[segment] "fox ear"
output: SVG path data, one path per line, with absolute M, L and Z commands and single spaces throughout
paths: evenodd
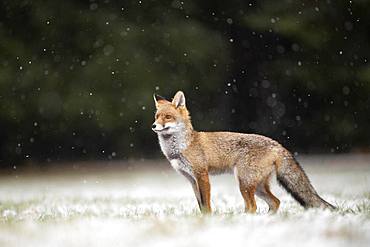
M 153 98 L 156 106 L 158 109 L 159 101 L 167 101 L 165 98 L 159 95 L 155 94 L 153 94 Z
M 182 91 L 178 91 L 175 95 L 172 101 L 172 103 L 176 108 L 182 106 L 180 107 L 185 107 L 185 96 L 183 92 Z

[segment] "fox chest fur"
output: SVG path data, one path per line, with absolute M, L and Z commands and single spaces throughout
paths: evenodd
M 178 172 L 183 175 L 187 177 L 188 176 L 194 178 L 194 175 L 192 167 L 189 161 L 183 156 L 182 151 L 187 148 L 186 138 L 181 132 L 176 134 L 168 135 L 158 135 L 160 146 L 162 151 L 166 157 L 170 162 L 171 166 Z

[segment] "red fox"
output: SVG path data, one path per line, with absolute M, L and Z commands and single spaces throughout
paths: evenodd
M 152 126 L 152 130 L 158 134 L 159 143 L 162 151 L 175 170 L 187 178 L 190 182 L 194 191 L 200 211 L 206 213 L 211 212 L 209 174 L 217 174 L 227 172 L 233 172 L 236 178 L 245 204 L 245 211 L 249 213 L 255 213 L 257 208 L 255 198 L 255 194 L 266 202 L 269 207 L 269 212 L 274 213 L 279 209 L 280 200 L 271 193 L 269 183 L 271 176 L 275 172 L 279 183 L 291 194 L 293 198 L 305 208 L 317 207 L 335 209 L 335 207 L 320 197 L 311 184 L 307 176 L 292 154 L 276 141 L 262 135 L 227 132 L 198 132 L 193 129 L 189 113 L 185 104 L 184 92 L 178 91 L 171 102 L 160 96 L 154 94 L 154 99 L 156 108 L 155 121 Z

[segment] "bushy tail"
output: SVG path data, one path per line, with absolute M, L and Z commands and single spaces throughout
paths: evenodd
M 335 207 L 320 197 L 315 190 L 311 184 L 307 176 L 302 168 L 297 161 L 293 157 L 289 155 L 277 165 L 277 179 L 280 184 L 291 194 L 294 199 L 298 202 L 305 208 L 316 208 L 314 207 L 324 208 L 335 209 Z

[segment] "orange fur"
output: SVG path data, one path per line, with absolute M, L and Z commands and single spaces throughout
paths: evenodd
M 228 132 L 198 132 L 193 129 L 189 113 L 186 107 L 184 94 L 179 90 L 172 101 L 154 98 L 157 109 L 153 129 L 158 135 L 160 145 L 163 152 L 175 170 L 186 177 L 191 183 L 201 211 L 206 212 L 211 212 L 210 197 L 210 187 L 208 174 L 215 174 L 227 172 L 233 172 L 239 184 L 240 190 L 245 202 L 245 211 L 251 213 L 256 212 L 255 194 L 265 200 L 269 207 L 271 212 L 276 212 L 281 202 L 271 193 L 269 186 L 269 180 L 273 172 L 277 173 L 279 181 L 303 207 L 322 207 L 335 208 L 319 197 L 309 181 L 307 176 L 291 154 L 277 142 L 267 137 L 259 135 Z

